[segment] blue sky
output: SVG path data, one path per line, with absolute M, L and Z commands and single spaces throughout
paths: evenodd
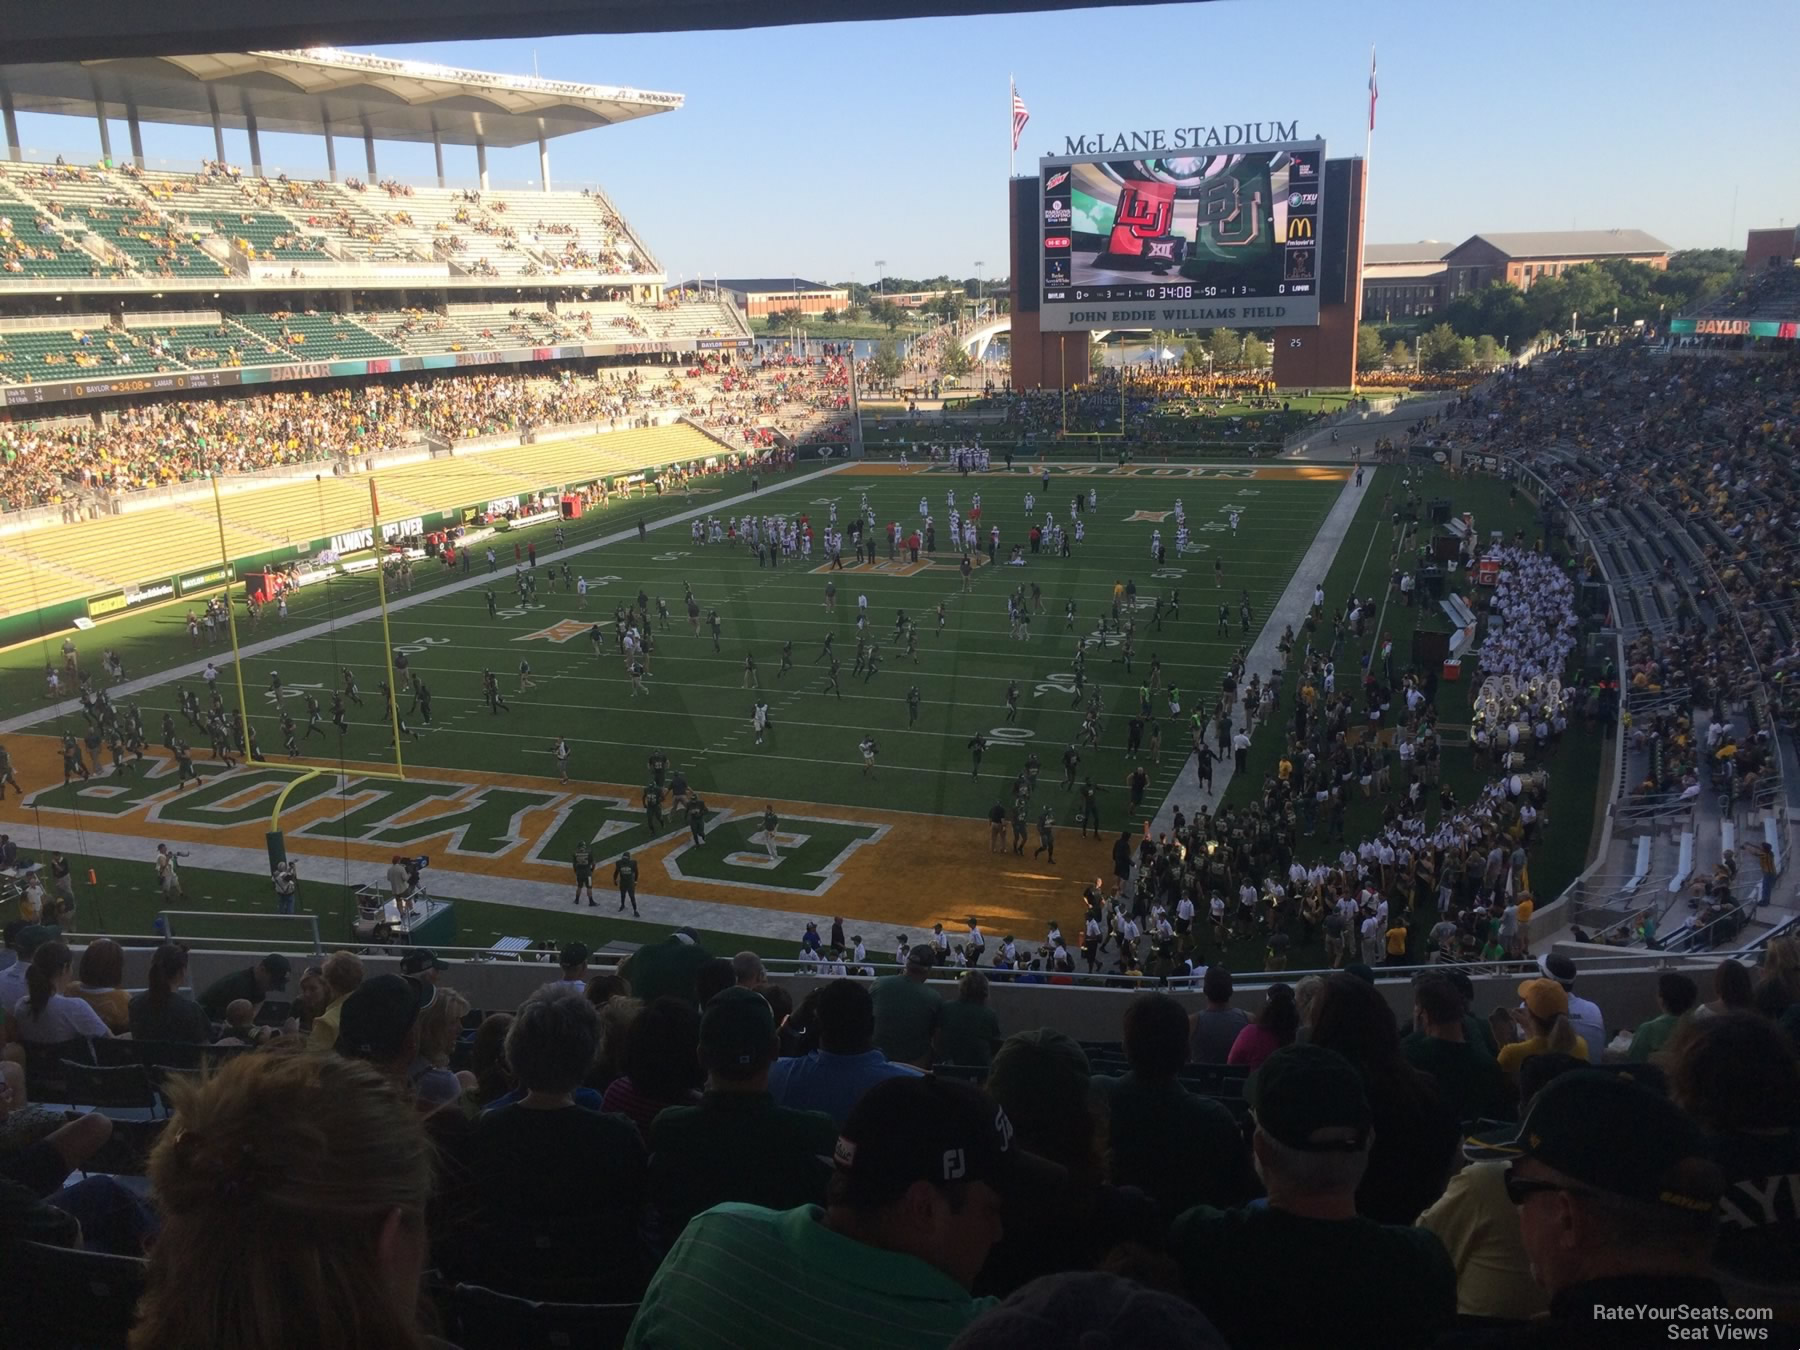
M 1007 272 L 1008 72 L 1032 112 L 1018 152 L 1024 168 L 1077 132 L 1281 118 L 1324 136 L 1335 156 L 1363 151 L 1370 44 L 1378 47 L 1381 91 L 1368 216 L 1371 241 L 1460 240 L 1479 230 L 1640 227 L 1679 247 L 1741 246 L 1745 228 L 1800 221 L 1800 117 L 1793 112 L 1792 59 L 1800 44 L 1800 5 L 1791 0 L 1715 0 L 1704 8 L 1655 0 L 1509 0 L 1503 4 L 1231 0 L 1221 3 L 710 33 L 414 45 L 377 51 L 494 71 L 544 76 L 685 93 L 683 110 L 551 143 L 555 185 L 601 182 L 658 253 L 671 275 L 786 275 L 871 281 L 881 258 L 892 276 Z M 97 153 L 94 124 L 68 118 L 20 118 L 25 144 Z M 211 132 L 146 127 L 147 154 L 192 159 L 211 154 Z M 323 172 L 322 141 L 266 136 L 266 165 Z M 380 145 L 382 172 L 428 184 L 433 172 L 430 146 Z M 536 147 L 489 154 L 493 180 L 536 178 Z M 449 151 L 450 175 L 474 176 L 473 151 Z M 360 172 L 360 146 L 339 142 L 340 170 Z M 247 164 L 243 137 L 228 135 L 228 155 Z

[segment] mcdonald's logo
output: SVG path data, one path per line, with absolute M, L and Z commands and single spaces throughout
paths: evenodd
M 1312 219 L 1307 217 L 1290 217 L 1287 226 L 1287 241 L 1312 241 L 1314 237 L 1314 227 Z

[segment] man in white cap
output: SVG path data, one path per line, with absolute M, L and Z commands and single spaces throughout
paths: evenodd
M 1569 1008 L 1568 1015 L 1574 1029 L 1587 1045 L 1590 1064 L 1602 1063 L 1607 1040 L 1604 1018 L 1596 1003 L 1573 994 L 1573 986 L 1576 976 L 1576 965 L 1569 956 L 1553 952 L 1542 955 L 1538 963 L 1543 976 L 1559 983 L 1567 994 Z

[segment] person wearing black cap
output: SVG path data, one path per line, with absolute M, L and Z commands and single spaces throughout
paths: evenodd
M 404 1084 L 411 1065 L 418 1052 L 418 1019 L 421 1009 L 430 1004 L 435 992 L 432 986 L 405 976 L 388 974 L 365 979 L 344 1001 L 339 1014 L 336 1053 L 347 1058 L 363 1060 Z
M 562 973 L 560 984 L 584 991 L 589 974 L 588 965 L 591 953 L 583 943 L 571 942 L 562 946 L 558 958 Z
M 1664 1097 L 1617 1071 L 1582 1069 L 1558 1077 L 1535 1096 L 1515 1135 L 1485 1145 L 1512 1158 L 1504 1180 L 1534 1277 L 1550 1299 L 1549 1316 L 1508 1333 L 1449 1338 L 1444 1344 L 1542 1349 L 1659 1346 L 1678 1340 L 1707 1338 L 1718 1318 L 1704 1313 L 1729 1302 L 1710 1269 L 1725 1178 L 1707 1155 L 1701 1130 Z
M 1386 1350 L 1429 1345 L 1455 1319 L 1455 1273 L 1440 1239 L 1425 1229 L 1378 1224 L 1358 1215 L 1356 1200 L 1373 1137 L 1373 1115 L 1360 1073 L 1346 1058 L 1319 1046 L 1303 1044 L 1279 1048 L 1250 1078 L 1246 1094 L 1255 1126 L 1252 1154 L 1267 1191 L 1267 1204 L 1226 1211 L 1200 1206 L 1180 1216 L 1171 1227 L 1170 1247 L 1189 1295 L 1236 1350 L 1280 1350 L 1309 1345 L 1382 1346 Z
M 253 966 L 225 975 L 206 988 L 199 997 L 199 1004 L 213 1022 L 223 1022 L 230 1003 L 241 999 L 260 1007 L 269 992 L 281 992 L 287 989 L 291 967 L 288 958 L 278 953 L 270 953 Z
M 699 1105 L 666 1107 L 655 1119 L 647 1136 L 650 1153 L 650 1198 L 663 1245 L 672 1242 L 692 1216 L 717 1204 L 734 1201 L 781 1209 L 824 1202 L 829 1171 L 826 1162 L 837 1140 L 838 1124 L 824 1112 L 791 1110 L 776 1105 L 768 1090 L 768 1076 L 778 1048 L 775 1020 L 768 1001 L 753 990 L 734 986 L 717 993 L 707 1004 L 700 1023 L 698 1053 L 707 1074 L 705 1093 Z
M 1002 1231 L 1003 1214 L 1012 1198 L 1061 1183 L 1061 1170 L 1014 1148 L 1009 1120 L 983 1092 L 968 1084 L 911 1076 L 878 1084 L 857 1103 L 835 1147 L 828 1205 L 777 1211 L 739 1204 L 719 1205 L 691 1221 L 652 1279 L 626 1341 L 626 1350 L 785 1350 L 831 1327 L 845 1344 L 855 1335 L 844 1328 L 863 1324 L 885 1350 L 939 1350 L 994 1302 L 967 1292 Z
M 641 999 L 646 1006 L 661 996 L 675 996 L 691 1003 L 696 1001 L 694 974 L 712 958 L 691 928 L 682 928 L 671 934 L 661 942 L 643 946 L 625 958 L 618 972 L 630 982 L 632 996 Z
M 432 948 L 409 949 L 402 957 L 400 968 L 402 974 L 413 977 L 433 987 L 438 986 L 440 973 L 450 968 L 448 963 L 440 959 Z

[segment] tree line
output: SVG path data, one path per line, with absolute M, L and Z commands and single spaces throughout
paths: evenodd
M 1695 305 L 1700 298 L 1731 281 L 1743 265 L 1740 249 L 1681 250 L 1671 255 L 1667 270 L 1623 259 L 1577 265 L 1560 273 L 1535 279 L 1527 290 L 1506 282 L 1492 282 L 1449 303 L 1434 326 L 1418 335 L 1417 349 L 1402 341 L 1389 342 L 1380 327 L 1367 323 L 1358 328 L 1358 369 L 1411 368 L 1415 363 L 1428 372 L 1490 367 L 1577 326 L 1586 329 L 1642 324 L 1658 328 Z

